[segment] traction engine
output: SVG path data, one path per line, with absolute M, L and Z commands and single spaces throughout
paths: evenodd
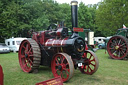
M 108 54 L 109 54 L 111 58 L 120 60 L 123 59 L 128 58 L 128 28 L 120 28 L 122 29 L 118 29 L 116 34 L 109 39 L 107 43 L 107 48 Z
M 28 39 L 25 40 L 21 42 L 18 55 L 19 55 L 19 63 L 23 71 L 28 73 L 36 71 L 39 71 L 36 69 L 38 69 L 40 65 L 47 66 L 51 67 L 54 77 L 61 76 L 63 82 L 67 81 L 72 77 L 74 72 L 74 68 L 76 69 L 78 68 L 82 73 L 91 75 L 97 71 L 99 63 L 96 55 L 92 51 L 88 50 L 87 43 L 86 45 L 85 40 L 78 35 L 78 32 L 73 32 L 72 35 L 68 35 L 68 29 L 64 26 L 56 27 L 56 29 L 52 29 L 53 25 L 50 25 L 46 31 L 34 32 L 32 38 Z M 72 28 L 77 27 L 77 6 L 78 2 L 76 1 L 72 1 L 71 4 L 72 24 Z

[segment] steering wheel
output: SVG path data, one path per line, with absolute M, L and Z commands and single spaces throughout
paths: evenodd
M 50 24 L 47 29 L 48 30 L 56 30 L 57 26 L 57 24 Z

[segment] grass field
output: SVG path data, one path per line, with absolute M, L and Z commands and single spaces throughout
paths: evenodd
M 91 75 L 82 74 L 78 69 L 76 70 L 75 71 L 73 77 L 67 82 L 63 84 L 66 85 L 128 85 L 128 60 L 116 60 L 110 59 L 108 54 L 105 54 L 105 50 L 98 50 L 96 53 L 97 57 L 98 55 L 99 63 L 99 68 L 97 72 L 95 74 Z M 8 54 L 0 54 L 0 64 L 2 65 L 4 73 L 4 85 L 34 85 L 39 82 L 40 82 L 53 78 L 53 76 L 50 68 L 48 67 L 40 67 L 39 69 L 39 73 L 35 74 L 31 73 L 30 74 L 26 73 L 24 73 L 21 69 L 19 65 L 18 58 L 18 53 L 10 53 Z

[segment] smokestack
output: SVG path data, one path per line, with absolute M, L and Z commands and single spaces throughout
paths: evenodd
M 71 1 L 71 10 L 72 22 L 72 30 L 74 26 L 75 27 L 78 27 L 78 21 L 77 10 L 78 6 L 77 8 L 78 2 L 76 1 Z
M 78 33 L 79 32 L 73 32 L 73 28 L 76 27 L 78 27 L 78 19 L 77 12 L 78 8 L 77 10 L 78 6 L 77 8 L 78 2 L 76 1 L 71 1 L 71 10 L 72 22 L 72 32 L 74 34 L 70 37 L 73 38 L 79 36 Z

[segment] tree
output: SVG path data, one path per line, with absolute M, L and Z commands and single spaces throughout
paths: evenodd
M 71 17 L 71 6 L 69 4 L 63 3 L 65 4 L 59 4 L 59 9 L 60 7 L 59 14 L 60 15 L 59 18 L 60 20 L 58 21 L 64 21 L 66 26 L 66 27 L 71 28 L 72 28 Z
M 4 8 L 2 9 L 0 15 L 0 30 L 1 36 L 0 36 L 2 39 L 9 38 L 9 37 L 14 35 L 17 31 L 16 30 L 17 24 L 16 20 L 17 22 L 17 18 L 16 15 L 17 17 L 16 12 L 17 6 L 13 0 L 12 2 L 8 2 L 8 4 L 7 6 L 4 5 L 7 4 L 7 3 L 2 3 L 3 5 L 2 6 L 6 8 Z
M 126 0 L 121 1 L 123 0 L 104 0 L 103 2 L 99 3 L 99 4 L 96 14 L 96 23 L 98 27 L 98 30 L 102 32 L 101 33 L 105 36 L 107 36 L 114 35 L 117 29 L 122 28 L 122 26 L 123 24 L 128 25 L 128 19 L 127 14 L 128 8 L 127 10 L 128 6 L 127 7 L 128 3 Z
M 90 14 L 88 6 L 84 6 L 86 5 L 82 2 L 79 4 L 78 15 L 78 23 L 79 27 L 87 29 L 91 29 L 92 31 L 93 27 L 93 19 L 91 13 Z

